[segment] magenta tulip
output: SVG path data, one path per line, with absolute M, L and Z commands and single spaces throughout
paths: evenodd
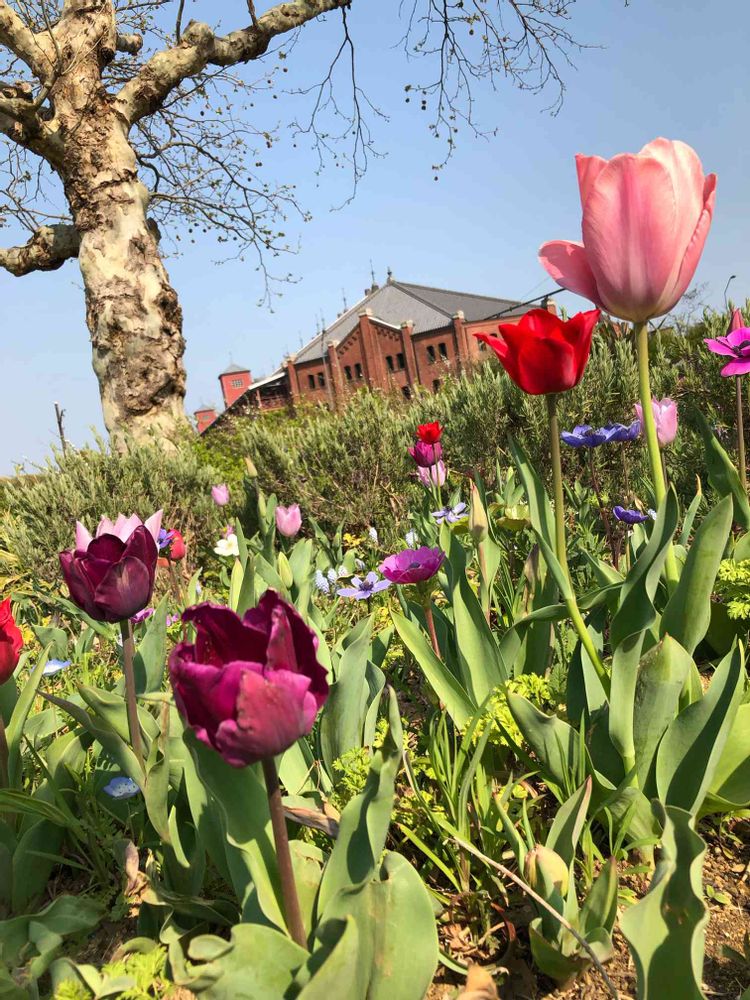
M 284 536 L 290 538 L 295 536 L 301 530 L 302 518 L 300 508 L 298 504 L 293 504 L 287 507 L 277 505 L 275 512 L 275 520 L 278 531 Z
M 169 657 L 169 672 L 178 710 L 200 741 L 216 750 L 230 766 L 242 767 L 279 754 L 309 733 L 328 694 L 326 670 L 317 660 L 318 639 L 292 606 L 270 590 L 241 618 L 228 608 L 209 604 L 200 604 L 184 611 L 183 621 L 195 625 L 196 643 L 180 642 Z
M 659 445 L 663 447 L 673 442 L 677 434 L 678 416 L 676 403 L 671 398 L 665 398 L 661 400 L 652 399 L 652 406 Z M 643 410 L 640 403 L 636 403 L 634 408 L 639 422 L 643 425 Z
M 430 443 L 419 440 L 407 450 L 419 468 L 429 468 L 441 461 L 443 452 L 440 442 Z
M 542 265 L 561 286 L 583 296 L 618 317 L 638 323 L 669 312 L 686 291 L 695 273 L 711 224 L 715 200 L 716 174 L 705 175 L 697 153 L 686 143 L 659 138 L 645 145 L 639 154 L 620 154 L 608 161 L 598 156 L 577 155 L 576 160 L 582 208 L 582 242 L 556 240 L 543 244 L 539 254 Z
M 419 583 L 432 578 L 439 570 L 445 559 L 445 554 L 440 548 L 431 548 L 426 546 L 416 549 L 408 549 L 390 556 L 384 560 L 380 567 L 381 573 L 389 580 L 394 583 L 403 585 Z
M 225 506 L 229 503 L 230 495 L 228 486 L 225 484 L 213 485 L 211 489 L 211 494 L 214 501 L 218 506 Z
M 126 518 L 120 514 L 115 524 L 103 517 L 94 539 L 81 523 L 77 524 L 75 549 L 62 552 L 59 557 L 63 576 L 73 601 L 94 620 L 115 623 L 127 620 L 149 605 L 153 590 L 158 554 L 154 531 L 157 536 L 162 512 L 158 512 L 144 524 L 137 517 Z
M 443 461 L 439 461 L 435 465 L 428 467 L 417 467 L 417 474 L 420 481 L 425 487 L 430 488 L 434 486 L 441 487 L 446 483 L 447 473 L 446 467 Z
M 713 339 L 705 339 L 706 345 L 713 353 L 734 358 L 721 370 L 721 375 L 727 377 L 747 374 L 750 370 L 750 327 L 745 326 L 741 309 L 735 309 L 732 318 L 729 330 L 724 337 Z

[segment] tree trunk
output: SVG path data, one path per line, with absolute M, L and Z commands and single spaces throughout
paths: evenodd
M 98 16 L 91 13 L 98 1 L 83 7 L 71 34 L 81 52 L 80 29 L 97 39 L 88 59 L 78 61 L 75 72 L 61 79 L 55 88 L 54 102 L 66 153 L 59 170 L 80 239 L 79 262 L 85 290 L 87 319 L 93 350 L 93 366 L 99 382 L 105 425 L 117 444 L 128 434 L 141 441 L 153 434 L 169 439 L 185 424 L 182 312 L 159 253 L 157 229 L 147 220 L 148 192 L 138 178 L 136 156 L 127 137 L 127 126 L 112 108 L 110 98 L 101 82 L 101 68 L 114 55 L 114 17 L 109 3 L 100 3 Z

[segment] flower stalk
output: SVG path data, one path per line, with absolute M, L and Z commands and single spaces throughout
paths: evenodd
M 549 424 L 554 500 L 555 532 L 555 545 L 557 558 L 570 584 L 567 594 L 564 599 L 571 620 L 579 636 L 581 643 L 605 688 L 609 688 L 609 678 L 578 607 L 572 584 L 567 558 L 567 554 L 562 467 L 560 444 L 560 434 L 557 413 L 557 394 L 551 393 L 546 396 Z
M 743 403 L 741 376 L 736 376 L 736 427 L 738 443 L 738 463 L 740 479 L 744 491 L 747 492 L 747 477 L 744 430 Z
M 132 625 L 129 619 L 121 623 L 122 644 L 123 652 L 123 668 L 125 687 L 126 708 L 131 745 L 140 766 L 145 775 L 145 767 L 142 738 L 138 714 L 135 685 L 134 664 L 134 642 Z
M 285 919 L 292 939 L 301 947 L 307 950 L 307 937 L 304 926 L 295 880 L 279 782 L 274 757 L 264 757 L 262 762 L 276 851 L 281 887 Z
M 646 322 L 634 323 L 639 380 L 639 391 L 642 413 L 642 429 L 647 448 L 656 507 L 660 508 L 666 497 L 667 487 L 653 410 L 649 368 L 648 331 Z M 671 542 L 666 555 L 665 569 L 669 591 L 673 593 L 679 578 L 676 559 Z
M 9 749 L 7 741 L 5 723 L 0 712 L 0 788 L 8 788 L 10 780 L 9 771 Z

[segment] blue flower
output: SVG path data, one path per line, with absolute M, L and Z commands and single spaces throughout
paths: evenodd
M 437 511 L 433 511 L 432 514 L 438 524 L 444 523 L 453 524 L 467 517 L 468 513 L 466 503 L 460 502 L 456 506 L 452 507 L 448 505 Z
M 170 545 L 174 537 L 175 533 L 174 531 L 170 531 L 164 528 L 160 528 L 157 543 L 159 551 L 162 551 Z
M 140 787 L 130 778 L 122 776 L 118 776 L 111 779 L 108 784 L 102 790 L 113 799 L 128 799 L 140 794 Z
M 616 519 L 626 524 L 631 525 L 642 523 L 648 520 L 650 515 L 634 509 L 627 509 L 617 504 L 613 509 L 613 513 Z
M 390 581 L 381 579 L 376 572 L 371 570 L 363 580 L 356 576 L 351 579 L 351 586 L 342 588 L 337 591 L 338 596 L 360 600 L 365 599 L 370 599 L 374 594 L 386 590 L 390 585 Z
M 318 590 L 319 591 L 324 594 L 330 594 L 331 584 L 325 574 L 320 569 L 315 572 L 315 585 Z
M 601 431 L 607 434 L 606 442 L 613 442 L 622 443 L 636 440 L 641 434 L 641 425 L 640 421 L 636 419 L 630 425 L 625 425 L 618 423 L 610 423 L 604 426 Z
M 580 448 L 584 447 L 589 448 L 596 447 L 607 441 L 607 435 L 604 429 L 594 431 L 591 425 L 576 425 L 572 432 L 564 431 L 561 434 L 561 440 L 566 444 L 575 448 Z
M 71 665 L 71 660 L 65 660 L 65 661 L 54 659 L 49 659 L 42 671 L 43 676 L 53 676 L 65 669 Z

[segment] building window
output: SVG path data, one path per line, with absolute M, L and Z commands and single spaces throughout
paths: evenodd
M 434 379 L 432 385 L 434 393 L 435 392 L 439 391 L 440 385 L 440 379 Z
M 410 386 L 407 385 L 402 387 L 402 391 L 403 395 L 406 399 L 411 399 L 411 390 Z
M 317 383 L 320 388 L 325 388 L 326 383 L 325 374 L 322 372 L 317 374 Z
M 397 360 L 398 370 L 401 371 L 405 369 L 405 358 L 403 353 L 399 352 L 397 355 Z
M 363 379 L 363 371 L 361 363 L 355 363 L 355 374 L 357 379 Z
M 442 359 L 447 359 L 448 357 L 447 346 L 445 342 L 440 342 L 438 346 L 439 352 Z
M 315 380 L 314 376 L 311 374 L 309 375 L 308 376 L 308 384 L 310 389 L 315 389 Z
M 429 364 L 434 364 L 436 361 L 436 353 L 435 348 L 432 344 L 427 347 L 427 355 Z
M 345 377 L 347 381 L 351 381 L 353 376 L 352 375 L 352 368 L 348 364 L 344 366 Z
M 394 359 L 392 355 L 386 355 L 386 362 L 389 372 L 393 372 L 395 370 Z
M 234 388 L 243 388 L 244 383 L 241 378 L 235 378 L 231 380 L 231 386 Z

